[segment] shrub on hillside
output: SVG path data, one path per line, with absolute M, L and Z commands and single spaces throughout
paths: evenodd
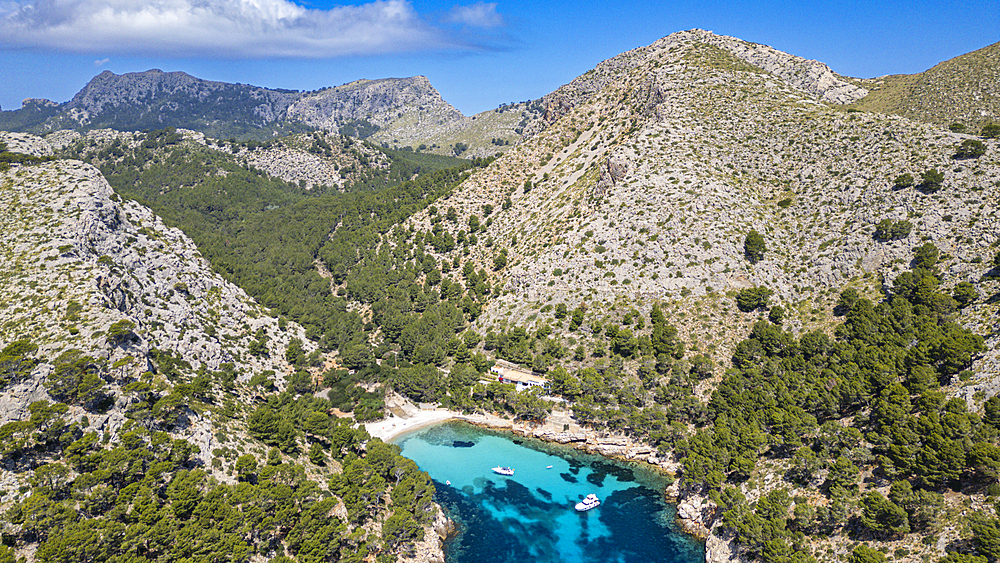
M 770 298 L 773 294 L 773 291 L 763 286 L 755 286 L 755 287 L 744 289 L 739 292 L 736 297 L 736 302 L 739 309 L 744 312 L 749 312 L 767 307 Z
M 908 173 L 903 173 L 896 177 L 894 181 L 894 187 L 898 189 L 902 189 L 910 187 L 914 185 L 914 179 L 912 175 Z
M 944 181 L 944 174 L 936 169 L 932 168 L 923 172 L 921 175 L 921 183 L 919 187 L 920 191 L 927 193 L 933 193 L 940 190 Z
M 874 236 L 875 240 L 884 241 L 896 240 L 906 238 L 912 230 L 912 223 L 906 220 L 898 220 L 884 219 L 877 224 L 875 229 Z
M 958 304 L 959 308 L 963 308 L 974 302 L 978 297 L 978 293 L 972 283 L 968 282 L 961 282 L 954 288 L 952 296 Z
M 958 148 L 954 156 L 955 159 L 963 159 L 978 158 L 986 153 L 986 146 L 982 141 L 974 139 L 966 139 Z
M 780 325 L 783 323 L 785 316 L 785 311 L 783 307 L 779 306 L 774 306 L 769 310 L 768 318 L 770 322 L 776 325 Z
M 746 236 L 744 243 L 745 256 L 753 265 L 762 260 L 767 249 L 763 236 L 755 230 L 751 230 Z

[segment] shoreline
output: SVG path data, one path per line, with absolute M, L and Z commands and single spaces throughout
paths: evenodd
M 574 424 L 572 429 L 553 422 L 538 423 L 519 423 L 496 415 L 480 413 L 470 414 L 443 408 L 416 410 L 404 418 L 393 413 L 383 420 L 362 424 L 372 438 L 378 438 L 388 443 L 408 433 L 448 421 L 457 420 L 480 426 L 546 442 L 566 445 L 611 459 L 629 462 L 643 462 L 666 474 L 675 475 L 681 466 L 677 461 L 658 455 L 655 449 L 623 436 L 591 431 Z
M 363 425 L 372 438 L 379 438 L 384 442 L 389 443 L 405 434 L 451 420 L 459 420 L 475 424 L 485 425 L 493 428 L 510 430 L 514 427 L 511 421 L 493 415 L 479 414 L 468 414 L 445 409 L 420 410 L 405 418 L 392 414 L 383 420 L 367 423 Z
M 455 418 L 462 415 L 454 411 L 442 410 L 420 410 L 411 417 L 403 418 L 393 414 L 383 420 L 364 424 L 365 429 L 374 438 L 378 438 L 387 443 L 403 434 Z

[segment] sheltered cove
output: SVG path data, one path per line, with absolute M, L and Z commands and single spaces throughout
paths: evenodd
M 416 409 L 411 406 L 410 412 L 403 416 L 392 414 L 384 420 L 365 424 L 365 428 L 372 436 L 388 442 L 420 429 L 450 421 L 461 421 L 477 426 L 553 443 L 568 445 L 587 452 L 622 461 L 647 463 L 651 468 L 673 476 L 680 470 L 680 464 L 671 457 L 660 456 L 656 449 L 626 436 L 612 435 L 587 430 L 573 421 L 567 413 L 555 411 L 542 423 L 518 423 L 498 416 L 486 414 L 469 414 L 443 409 Z M 663 492 L 668 501 L 677 505 L 677 519 L 681 530 L 706 542 L 706 561 L 721 561 L 731 559 L 732 555 L 728 542 L 713 536 L 710 529 L 716 515 L 716 507 L 698 494 L 681 498 L 676 481 Z

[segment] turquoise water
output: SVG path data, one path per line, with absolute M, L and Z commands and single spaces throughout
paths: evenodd
M 675 507 L 663 500 L 664 477 L 640 465 L 616 462 L 569 448 L 480 429 L 467 424 L 453 422 L 430 427 L 396 439 L 403 455 L 413 460 L 433 478 L 437 490 L 436 499 L 459 525 L 459 533 L 445 545 L 447 563 L 641 562 L 704 563 L 704 544 L 680 532 L 674 524 Z M 591 492 L 602 500 L 601 506 L 586 512 L 576 512 L 573 505 Z M 516 470 L 513 477 L 499 476 L 490 470 L 497 466 L 510 466 Z

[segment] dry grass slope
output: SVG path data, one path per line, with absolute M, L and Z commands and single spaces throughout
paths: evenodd
M 982 124 L 1000 122 L 1000 42 L 946 61 L 922 73 L 910 75 L 895 75 L 863 80 L 862 85 L 870 90 L 869 95 L 850 107 L 861 110 L 897 115 L 942 126 L 957 122 L 966 125 L 972 131 L 978 131 Z

